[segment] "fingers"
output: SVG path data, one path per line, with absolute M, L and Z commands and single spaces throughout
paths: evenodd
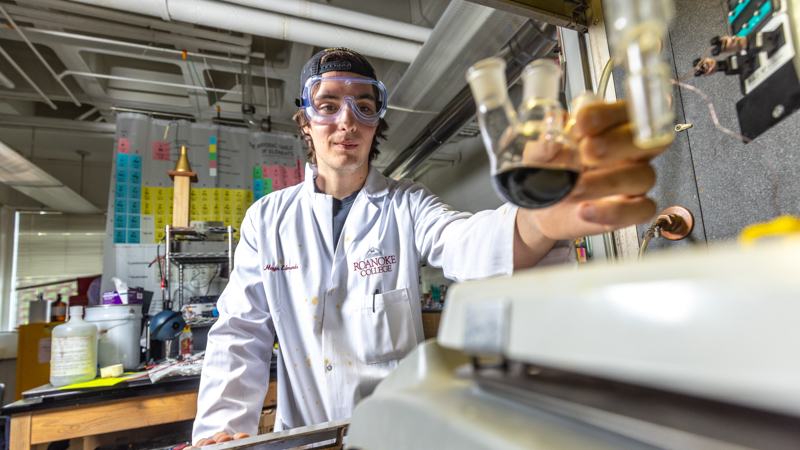
M 597 136 L 629 121 L 625 102 L 622 101 L 609 104 L 601 103 L 588 105 L 580 110 L 576 119 L 576 125 L 579 135 L 587 137 Z
M 249 434 L 245 433 L 236 433 L 233 438 L 233 440 L 237 440 L 247 438 L 249 437 Z
M 657 179 L 654 169 L 647 163 L 642 162 L 618 168 L 597 169 L 585 172 L 580 176 L 578 183 L 570 195 L 576 201 L 592 200 L 614 195 L 637 196 L 646 194 L 652 187 Z
M 580 155 L 584 164 L 591 167 L 606 167 L 614 165 L 622 161 L 647 161 L 661 153 L 667 146 L 661 146 L 646 148 L 637 147 L 633 142 L 632 124 L 624 124 L 606 131 L 601 135 L 583 138 L 578 145 Z
M 635 197 L 617 196 L 583 203 L 579 207 L 579 216 L 585 221 L 617 228 L 646 222 L 656 214 L 656 206 L 654 202 L 648 198 L 639 196 Z

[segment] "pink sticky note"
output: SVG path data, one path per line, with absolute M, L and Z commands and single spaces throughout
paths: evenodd
M 209 161 L 210 166 L 208 167 L 213 168 L 217 168 L 217 161 L 213 160 L 211 161 Z
M 120 138 L 118 141 L 117 151 L 118 153 L 129 154 L 130 150 L 130 139 L 128 138 Z
M 160 161 L 170 161 L 170 144 L 167 142 L 161 142 L 153 141 L 152 150 L 153 160 Z

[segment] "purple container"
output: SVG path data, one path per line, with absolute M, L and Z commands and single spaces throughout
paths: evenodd
M 112 291 L 103 293 L 103 305 L 116 305 L 123 304 L 119 294 L 117 291 Z M 143 304 L 143 300 L 144 296 L 143 289 L 128 289 L 128 304 Z

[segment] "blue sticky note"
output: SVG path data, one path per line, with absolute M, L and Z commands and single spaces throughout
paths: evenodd
M 209 143 L 213 145 L 217 144 L 216 143 L 216 138 L 215 136 L 211 136 L 209 140 Z
M 258 180 L 254 180 L 254 191 L 263 191 L 263 180 L 259 179 Z
M 140 217 L 137 213 L 136 215 L 129 215 L 128 218 L 128 224 L 127 228 L 134 229 L 139 229 L 140 227 Z
M 128 171 L 125 169 L 117 169 L 116 179 L 116 183 L 125 183 L 129 180 L 127 180 Z
M 141 204 L 139 200 L 128 200 L 128 213 L 131 214 L 140 214 L 141 212 Z
M 130 183 L 136 185 L 141 185 L 141 171 L 135 170 L 131 170 L 130 175 Z
M 118 199 L 122 199 L 127 198 L 128 194 L 128 186 L 125 184 L 118 184 L 115 186 L 115 190 L 116 198 Z
M 142 157 L 138 155 L 130 155 L 130 166 L 132 169 L 141 170 L 142 161 Z
M 130 244 L 139 244 L 140 242 L 140 231 L 138 230 L 128 230 L 127 235 L 127 243 Z
M 118 153 L 117 156 L 117 167 L 120 168 L 128 168 L 129 156 L 128 154 Z
M 138 200 L 141 199 L 141 187 L 136 185 L 132 186 L 131 187 L 130 185 L 128 198 L 134 199 Z
M 126 243 L 126 232 L 123 228 L 123 230 L 115 230 L 114 235 L 114 243 L 117 244 L 122 244 Z
M 127 201 L 124 199 L 116 199 L 115 201 L 114 212 L 117 213 L 123 214 L 127 212 Z
M 127 220 L 126 215 L 122 214 L 115 214 L 114 219 L 114 228 L 116 229 L 125 228 L 127 224 Z

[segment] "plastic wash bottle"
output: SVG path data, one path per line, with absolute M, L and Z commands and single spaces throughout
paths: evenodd
M 69 321 L 54 328 L 52 332 L 52 344 L 50 374 L 50 381 L 54 388 L 92 380 L 96 377 L 97 369 L 97 339 L 98 329 L 93 323 L 85 322 L 82 317 L 83 306 L 74 306 L 69 308 Z

